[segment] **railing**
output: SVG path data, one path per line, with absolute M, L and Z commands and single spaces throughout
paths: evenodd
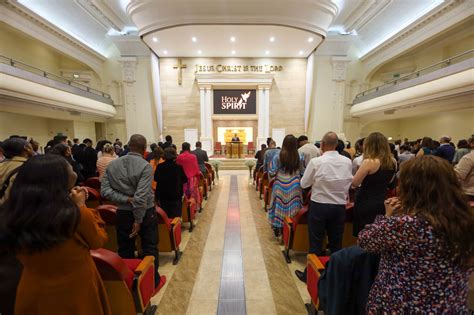
M 470 58 L 474 58 L 474 49 L 472 49 L 442 61 L 411 73 L 398 78 L 392 80 L 383 84 L 360 93 L 355 96 L 354 104 L 357 103 L 359 98 L 373 94 L 381 91 L 385 89 L 393 87 L 402 82 L 420 77 L 422 75 L 424 75 L 454 64 L 458 63 Z
M 7 57 L 0 55 L 0 63 L 6 64 L 16 68 L 24 70 L 34 74 L 36 74 L 49 79 L 71 86 L 104 98 L 111 99 L 110 95 L 101 91 L 91 88 L 84 84 L 79 83 L 51 73 L 45 71 Z

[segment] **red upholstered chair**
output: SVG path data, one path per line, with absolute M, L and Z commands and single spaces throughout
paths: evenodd
M 311 297 L 310 314 L 316 314 L 319 307 L 318 288 L 318 284 L 320 277 L 320 272 L 325 269 L 325 265 L 329 260 L 329 256 L 323 256 L 319 257 L 314 254 L 309 254 L 307 257 L 307 289 L 310 296 Z
M 100 215 L 102 219 L 106 224 L 105 230 L 108 236 L 108 242 L 104 246 L 104 248 L 112 251 L 117 252 L 118 250 L 118 246 L 116 230 L 116 226 L 117 206 L 113 205 L 105 204 L 103 205 L 99 205 L 96 209 Z
M 173 218 L 169 218 L 164 210 L 157 206 L 156 211 L 158 218 L 159 230 L 158 228 L 159 238 L 159 244 L 158 244 L 160 252 L 168 252 L 175 251 L 175 258 L 173 261 L 173 265 L 177 264 L 181 256 L 181 253 L 179 247 L 181 240 L 181 219 L 178 217 Z
M 265 185 L 263 194 L 264 198 L 264 207 L 265 211 L 268 211 L 268 207 L 270 203 L 272 191 L 275 180 L 276 179 L 273 179 L 269 182 L 268 186 L 266 186 Z
M 201 193 L 201 194 L 206 201 L 208 198 L 208 194 L 209 188 L 207 180 L 202 173 L 200 173 L 199 180 L 199 189 Z
M 90 177 L 84 181 L 83 186 L 91 187 L 100 192 L 101 184 L 99 178 L 100 177 Z
M 155 287 L 154 257 L 148 255 L 142 259 L 123 259 L 114 252 L 104 249 L 99 249 L 95 250 L 91 250 L 91 254 L 103 281 L 106 289 L 112 314 L 117 315 L 136 315 L 137 313 L 154 314 L 156 310 L 156 305 L 151 305 L 150 300 L 163 286 L 166 282 L 166 277 L 162 276 L 159 285 Z
M 259 185 L 263 177 L 264 172 L 263 170 L 263 166 L 262 166 L 258 169 L 255 180 L 256 187 L 256 191 L 260 190 L 259 189 Z
M 221 142 L 215 142 L 214 149 L 214 154 L 217 154 L 218 151 L 220 156 L 221 154 L 222 156 L 222 147 Z
M 86 204 L 88 208 L 97 208 L 100 204 L 101 206 L 102 202 L 100 194 L 96 189 L 86 186 L 83 187 L 86 188 L 88 192 L 88 199 L 86 200 Z
M 264 172 L 264 173 L 261 180 L 259 184 L 259 195 L 260 199 L 262 199 L 262 195 L 264 191 L 264 188 L 268 186 L 269 184 L 268 172 Z
M 254 142 L 248 142 L 247 147 L 247 154 L 250 154 L 250 152 L 255 153 L 255 149 Z
M 182 206 L 182 222 L 185 223 L 190 223 L 190 226 L 189 231 L 192 232 L 194 227 L 194 220 L 196 215 L 197 205 L 195 200 L 193 199 L 189 199 L 185 196 L 183 199 Z
M 291 259 L 289 255 L 290 250 L 308 252 L 309 248 L 309 243 L 308 226 L 307 228 L 308 220 L 308 207 L 304 206 L 293 218 L 285 217 L 284 221 L 282 238 L 283 244 L 285 248 L 283 252 L 285 259 L 287 263 L 291 263 Z
M 210 190 L 212 190 L 211 185 L 212 184 L 216 185 L 215 184 L 215 172 L 212 167 L 209 163 L 206 162 L 204 163 L 206 168 L 209 180 L 210 188 Z

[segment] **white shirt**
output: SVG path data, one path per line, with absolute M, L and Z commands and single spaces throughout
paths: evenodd
M 361 155 L 357 157 L 352 161 L 352 174 L 355 175 L 357 171 L 360 167 L 363 161 L 363 155 Z
M 312 186 L 311 200 L 318 203 L 330 204 L 345 205 L 348 196 L 348 192 L 352 182 L 352 167 L 351 160 L 346 157 L 341 155 L 336 151 L 327 151 L 320 157 L 312 159 L 306 169 L 303 177 L 301 180 L 301 187 L 306 188 Z
M 321 156 L 321 154 L 320 149 L 315 146 L 315 145 L 311 143 L 307 143 L 299 148 L 298 152 L 304 156 L 304 167 L 307 167 L 311 159 Z

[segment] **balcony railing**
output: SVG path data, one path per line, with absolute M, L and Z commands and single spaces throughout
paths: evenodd
M 6 68 L 3 68 L 5 71 L 15 76 L 19 76 L 25 79 L 24 72 L 25 71 L 30 74 L 37 75 L 28 77 L 33 81 L 47 85 L 52 85 L 46 83 L 53 81 L 60 84 L 54 84 L 54 87 L 63 90 L 83 96 L 91 98 L 113 105 L 113 102 L 110 95 L 104 92 L 91 88 L 84 84 L 56 75 L 7 57 L 0 55 L 0 66 L 4 64 L 23 71 L 6 71 Z
M 467 60 L 474 58 L 474 49 L 472 49 L 437 63 L 413 72 L 409 74 L 392 80 L 383 84 L 360 93 L 356 96 L 353 102 L 353 105 L 363 102 L 376 97 L 391 93 L 404 88 L 408 87 L 407 84 L 400 84 L 402 83 L 406 83 L 407 81 L 420 78 L 420 77 L 428 74 L 456 64 L 465 62 Z M 413 85 L 421 83 L 422 82 L 415 82 Z M 468 68 L 470 66 L 467 64 Z

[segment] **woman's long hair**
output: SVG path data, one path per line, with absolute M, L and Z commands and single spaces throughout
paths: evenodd
M 282 148 L 280 154 L 280 161 L 281 167 L 285 173 L 292 174 L 298 171 L 300 166 L 300 157 L 298 151 L 298 143 L 297 138 L 292 135 L 286 135 L 283 141 Z
M 474 216 L 452 166 L 444 159 L 430 155 L 426 155 L 406 161 L 402 165 L 400 175 L 399 194 L 402 206 L 396 214 L 418 215 L 426 219 L 431 225 L 435 234 L 446 242 L 446 252 L 462 264 L 467 264 L 474 254 Z
M 80 218 L 80 211 L 69 196 L 69 174 L 67 161 L 62 157 L 50 154 L 32 157 L 26 162 L 21 167 L 13 183 L 8 200 L 0 209 L 0 248 L 15 251 L 24 251 L 30 253 L 37 252 L 48 249 L 63 242 L 71 237 L 75 231 Z
M 363 148 L 363 155 L 364 159 L 378 159 L 380 162 L 380 170 L 391 170 L 395 168 L 395 162 L 391 152 L 389 144 L 387 138 L 382 134 L 378 132 L 374 132 L 364 139 Z

